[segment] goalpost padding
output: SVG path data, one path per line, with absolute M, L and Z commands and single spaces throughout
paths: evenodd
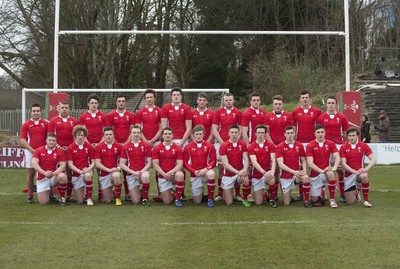
M 87 97 L 92 94 L 97 94 L 100 98 L 99 109 L 105 113 L 108 113 L 114 109 L 116 109 L 116 99 L 118 95 L 123 95 L 127 98 L 126 109 L 134 113 L 139 109 L 145 105 L 143 97 L 143 94 L 146 89 L 59 89 L 58 93 L 64 94 L 67 93 L 70 97 L 70 104 L 71 116 L 77 118 L 88 109 L 87 104 Z M 32 89 L 24 88 L 22 92 L 22 111 L 26 111 L 26 113 L 22 113 L 22 122 L 24 122 L 30 117 L 29 112 L 30 106 L 35 103 L 39 103 L 43 109 L 49 108 L 48 95 L 54 93 L 54 89 Z M 222 106 L 222 97 L 224 93 L 229 92 L 229 89 L 182 89 L 183 95 L 183 102 L 191 107 L 192 109 L 196 107 L 197 94 L 204 91 L 208 96 L 209 100 L 208 107 L 214 110 Z M 153 89 L 156 93 L 156 105 L 160 107 L 170 102 L 170 89 Z M 47 113 L 42 117 L 47 118 Z M 50 104 L 53 106 L 57 106 L 57 104 Z M 54 116 L 54 110 L 52 115 L 50 116 Z

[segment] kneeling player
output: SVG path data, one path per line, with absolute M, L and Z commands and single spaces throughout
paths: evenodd
M 131 129 L 131 141 L 122 147 L 121 156 L 119 164 L 122 169 L 128 174 L 126 178 L 131 199 L 132 203 L 137 204 L 142 200 L 142 204 L 149 207 L 148 196 L 150 185 L 150 174 L 149 170 L 151 166 L 151 157 L 152 153 L 150 145 L 140 140 L 141 134 L 141 128 L 137 126 L 133 126 Z M 142 195 L 140 192 L 139 185 L 142 184 Z
M 175 182 L 176 185 L 176 198 L 175 203 L 177 207 L 182 207 L 181 199 L 185 184 L 183 171 L 181 171 L 183 167 L 183 153 L 181 147 L 174 143 L 173 142 L 173 130 L 169 127 L 165 127 L 162 131 L 163 142 L 154 147 L 152 155 L 152 163 L 154 168 L 158 175 L 160 192 L 163 201 L 166 205 L 172 203 L 172 195 L 171 191 Z
M 118 206 L 122 205 L 121 198 L 121 189 L 122 185 L 121 178 L 121 170 L 118 164 L 120 154 L 122 146 L 114 140 L 114 130 L 110 127 L 105 127 L 104 130 L 104 141 L 96 146 L 95 155 L 95 162 L 96 166 L 99 170 L 99 181 L 101 190 L 103 195 L 102 201 L 107 203 L 111 203 L 113 199 L 112 188 L 114 184 L 115 191 L 115 204 Z
M 191 172 L 190 178 L 192 195 L 192 199 L 196 204 L 200 204 L 202 200 L 204 183 L 207 183 L 208 191 L 208 207 L 213 207 L 214 203 L 213 199 L 216 182 L 215 181 L 215 176 L 213 168 L 216 166 L 216 151 L 214 145 L 204 140 L 205 130 L 203 125 L 197 125 L 192 130 L 194 140 L 184 147 L 184 167 Z
M 308 208 L 313 208 L 312 204 L 308 201 L 309 197 L 310 185 L 309 179 L 307 175 L 307 165 L 305 155 L 304 147 L 301 143 L 294 140 L 295 135 L 293 126 L 287 126 L 284 131 L 284 133 L 286 140 L 279 144 L 276 148 L 276 152 L 277 162 L 280 168 L 282 169 L 281 174 L 281 185 L 283 197 L 283 202 L 285 206 L 289 206 L 291 202 L 291 191 L 295 186 L 297 184 L 302 183 L 303 185 L 304 207 Z M 300 163 L 303 170 L 300 170 Z
M 314 129 L 316 139 L 311 141 L 306 148 L 306 154 L 307 162 L 311 170 L 310 176 L 311 190 L 310 190 L 313 202 L 316 204 L 324 204 L 324 197 L 321 197 L 321 192 L 327 182 L 330 196 L 330 206 L 333 208 L 337 208 L 337 204 L 335 198 L 336 181 L 334 172 L 338 169 L 340 162 L 340 158 L 338 150 L 335 143 L 333 141 L 325 139 L 325 127 L 321 124 L 317 124 Z M 332 168 L 330 165 L 330 159 L 331 153 L 334 158 L 334 163 Z
M 65 153 L 58 148 L 56 148 L 56 138 L 55 134 L 49 133 L 46 139 L 46 145 L 42 146 L 35 150 L 32 160 L 32 167 L 37 171 L 37 191 L 38 199 L 40 204 L 46 204 L 49 202 L 52 195 L 51 188 L 57 186 L 60 194 L 60 204 L 65 206 L 66 200 L 65 195 L 68 183 L 68 179 L 65 173 L 66 163 Z
M 372 205 L 369 201 L 368 197 L 369 191 L 369 181 L 368 172 L 376 163 L 376 159 L 370 147 L 366 143 L 358 141 L 358 136 L 360 135 L 360 131 L 356 128 L 350 128 L 346 131 L 348 140 L 340 149 L 340 156 L 342 161 L 342 165 L 346 171 L 345 175 L 344 184 L 345 196 L 347 204 L 353 204 L 356 199 L 356 182 L 361 183 L 361 186 L 364 198 L 364 207 L 372 207 Z M 370 161 L 366 167 L 363 167 L 364 156 L 367 156 Z
M 277 194 L 277 185 L 275 182 L 276 159 L 275 146 L 274 144 L 266 140 L 267 127 L 263 125 L 257 125 L 255 129 L 256 139 L 253 143 L 251 143 L 248 149 L 249 158 L 253 166 L 252 173 L 252 185 L 253 187 L 255 204 L 260 206 L 263 202 L 266 185 L 268 183 L 270 196 L 269 197 L 270 201 L 269 202 L 270 206 L 275 208 L 276 206 L 275 198 Z
M 223 197 L 227 205 L 231 205 L 233 202 L 233 198 L 232 191 L 236 182 L 242 184 L 243 194 L 243 200 L 242 202 L 245 207 L 249 207 L 250 203 L 246 200 L 251 191 L 251 187 L 248 176 L 248 169 L 249 163 L 246 142 L 239 140 L 240 136 L 240 131 L 239 126 L 235 125 L 231 125 L 229 129 L 229 140 L 224 142 L 220 147 L 219 151 L 224 169 L 223 170 L 222 185 L 223 193 Z
M 72 171 L 72 183 L 75 191 L 77 202 L 80 204 L 84 202 L 84 187 L 86 187 L 86 195 L 88 206 L 93 204 L 92 200 L 93 174 L 93 169 L 95 165 L 94 159 L 95 155 L 93 146 L 89 142 L 85 141 L 88 134 L 87 130 L 83 125 L 79 125 L 74 127 L 72 134 L 73 134 L 74 142 L 70 144 L 66 151 L 67 158 L 69 167 Z

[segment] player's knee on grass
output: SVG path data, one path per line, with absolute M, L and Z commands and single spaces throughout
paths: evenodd
M 232 205 L 233 203 L 232 189 L 224 189 L 223 192 L 223 197 L 226 204 L 228 206 Z
M 345 191 L 344 195 L 345 193 L 346 204 L 351 205 L 355 203 L 356 199 L 356 186 L 354 185 L 352 186 L 346 190 Z
M 257 191 L 256 191 L 252 194 L 254 194 L 254 201 L 256 205 L 262 205 L 264 201 L 263 196 L 264 192 L 263 190 L 259 190 Z

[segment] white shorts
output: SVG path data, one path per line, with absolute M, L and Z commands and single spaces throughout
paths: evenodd
M 127 174 L 126 179 L 128 185 L 128 189 L 130 190 L 140 185 L 140 181 L 136 180 L 135 180 L 133 175 L 128 175 Z
M 330 162 L 332 165 L 335 161 L 335 159 L 332 153 L 330 153 Z M 339 152 L 340 152 L 340 147 L 341 149 L 342 144 L 336 144 L 336 146 Z
M 163 178 L 158 178 L 158 183 L 160 192 L 164 192 L 169 190 L 173 188 L 173 182 L 167 180 Z
M 324 173 L 320 173 L 318 176 L 314 177 L 310 177 L 310 184 L 311 184 L 310 188 L 310 192 L 311 196 L 319 196 L 321 193 L 322 188 L 323 188 L 328 181 Z
M 112 173 L 111 173 L 106 176 L 99 176 L 99 181 L 101 190 L 103 190 L 108 188 L 112 186 L 112 184 L 111 179 Z
M 227 177 L 229 176 L 223 176 L 222 179 L 221 186 L 223 190 L 233 189 L 236 181 L 237 181 L 238 177 L 238 175 L 234 175 L 236 176 Z
M 216 151 L 216 160 L 219 162 L 221 162 L 221 157 L 219 153 L 220 145 L 220 143 L 219 142 L 215 142 L 214 146 Z
M 207 179 L 204 177 L 190 177 L 191 190 L 192 196 L 197 196 L 202 194 L 203 192 L 203 188 L 206 183 L 207 183 Z
M 356 185 L 356 182 L 360 182 L 358 178 L 358 175 L 354 174 L 352 174 L 349 176 L 344 178 L 344 189 L 345 191 L 352 187 Z
M 263 177 L 258 179 L 256 178 L 252 178 L 251 181 L 253 188 L 254 193 L 255 191 L 264 190 L 266 187 L 265 178 Z
M 72 180 L 71 181 L 73 185 L 75 191 L 76 190 L 86 186 L 85 180 L 84 179 L 84 175 L 80 175 L 79 177 L 72 177 Z
M 55 176 L 51 178 L 44 178 L 40 180 L 38 180 L 36 186 L 37 184 L 37 193 L 39 193 L 51 190 L 52 187 L 54 187 L 54 184 Z
M 173 139 L 173 142 L 178 145 L 181 143 L 182 139 Z M 188 144 L 188 140 L 185 140 L 187 141 L 183 144 L 185 145 L 182 145 L 182 149 L 183 148 Z
M 32 159 L 33 155 L 28 149 L 24 149 L 24 154 L 23 163 L 25 168 L 32 168 Z
M 291 190 L 295 188 L 296 184 L 296 176 L 292 176 L 294 177 L 288 179 L 282 178 L 280 180 L 282 191 L 282 193 L 287 193 L 291 191 Z

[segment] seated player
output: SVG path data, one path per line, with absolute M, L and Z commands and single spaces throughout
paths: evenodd
M 376 159 L 370 147 L 365 143 L 358 140 L 360 133 L 359 129 L 352 127 L 346 131 L 348 141 L 340 147 L 340 156 L 342 161 L 342 165 L 345 170 L 344 188 L 346 201 L 347 204 L 353 204 L 356 200 L 356 182 L 361 183 L 361 187 L 363 194 L 365 207 L 372 207 L 372 205 L 369 201 L 369 181 L 368 172 L 376 163 Z M 364 157 L 367 156 L 370 161 L 368 165 L 364 168 Z
M 74 127 L 73 132 L 72 132 L 74 140 L 67 149 L 66 152 L 69 167 L 72 171 L 72 182 L 74 190 L 76 195 L 76 199 L 79 204 L 83 203 L 85 199 L 85 194 L 84 187 L 86 187 L 86 196 L 88 206 L 93 204 L 92 200 L 93 176 L 93 169 L 95 165 L 94 159 L 95 155 L 94 148 L 89 142 L 85 141 L 88 133 L 87 129 L 83 125 L 78 125 Z
M 295 188 L 295 184 L 303 183 L 304 206 L 307 208 L 313 208 L 312 204 L 308 201 L 309 197 L 310 185 L 309 179 L 307 175 L 307 166 L 304 147 L 301 143 L 294 140 L 295 134 L 293 126 L 287 126 L 284 131 L 285 141 L 281 142 L 276 148 L 276 152 L 277 162 L 281 170 L 281 185 L 283 197 L 283 202 L 285 206 L 289 206 L 292 199 L 291 194 L 291 190 Z
M 148 197 L 150 185 L 150 174 L 149 170 L 151 166 L 151 159 L 152 151 L 150 145 L 140 140 L 141 135 L 141 128 L 138 126 L 132 126 L 130 134 L 131 138 L 131 141 L 122 147 L 120 160 L 119 164 L 122 170 L 126 172 L 127 176 L 126 178 L 132 203 L 137 204 L 142 200 L 142 204 L 145 206 L 149 206 Z M 140 191 L 138 186 L 142 183 L 142 194 Z
M 322 191 L 325 187 L 325 184 L 328 183 L 328 187 L 330 198 L 330 206 L 333 208 L 337 208 L 337 204 L 335 200 L 335 192 L 336 186 L 335 173 L 339 167 L 340 161 L 339 152 L 334 142 L 325 138 L 325 127 L 321 124 L 317 124 L 315 127 L 315 135 L 316 139 L 312 140 L 306 147 L 306 156 L 308 165 L 311 169 L 310 178 L 311 187 L 310 192 L 315 206 L 318 204 L 324 205 L 325 199 L 322 195 Z M 334 158 L 334 163 L 332 168 L 330 165 L 331 154 Z
M 113 199 L 112 187 L 114 186 L 115 192 L 115 204 L 118 206 L 122 205 L 121 198 L 121 190 L 122 186 L 121 175 L 121 170 L 119 166 L 118 167 L 119 158 L 122 146 L 114 140 L 114 130 L 110 127 L 106 127 L 104 130 L 104 141 L 97 145 L 95 151 L 95 164 L 99 171 L 99 182 L 103 197 L 102 201 L 107 203 L 111 203 Z
M 250 203 L 248 202 L 247 198 L 251 191 L 251 187 L 248 176 L 248 169 L 249 163 L 247 151 L 247 147 L 245 141 L 239 140 L 240 136 L 240 128 L 236 125 L 232 125 L 229 129 L 229 140 L 226 141 L 221 145 L 219 150 L 223 167 L 224 167 L 223 172 L 222 181 L 223 197 L 225 201 L 228 206 L 233 203 L 233 196 L 232 192 L 236 182 L 242 185 L 243 195 L 243 200 L 242 202 L 245 207 L 249 207 Z
M 56 148 L 57 143 L 55 134 L 49 133 L 46 139 L 46 145 L 36 149 L 33 155 L 32 162 L 32 166 L 37 173 L 37 191 L 38 199 L 40 204 L 46 204 L 49 202 L 52 195 L 51 191 L 52 187 L 58 187 L 60 195 L 60 204 L 65 206 L 66 202 L 65 195 L 68 183 L 67 177 L 65 173 L 66 163 L 65 153 L 58 148 Z
M 153 148 L 152 157 L 152 163 L 154 168 L 157 173 L 160 191 L 163 202 L 166 205 L 170 204 L 173 200 L 171 191 L 175 182 L 176 186 L 176 196 L 175 205 L 178 207 L 182 207 L 181 197 L 183 192 L 185 182 L 184 179 L 184 175 L 182 171 L 183 165 L 183 153 L 181 147 L 173 142 L 173 130 L 169 127 L 165 127 L 162 131 L 163 142 Z
M 216 153 L 214 145 L 204 140 L 205 132 L 203 125 L 197 125 L 192 130 L 193 141 L 184 147 L 184 167 L 191 173 L 190 177 L 192 196 L 193 201 L 197 204 L 201 203 L 203 196 L 203 188 L 205 184 L 207 184 L 208 192 L 208 207 L 214 207 L 214 192 L 216 183 L 215 178 L 214 168 L 216 165 Z
M 270 199 L 269 203 L 271 207 L 276 208 L 275 198 L 277 194 L 277 185 L 275 181 L 276 160 L 275 145 L 270 142 L 266 140 L 267 127 L 263 125 L 257 125 L 255 128 L 256 140 L 250 144 L 248 150 L 249 158 L 251 162 L 253 167 L 252 172 L 252 186 L 253 186 L 255 205 L 261 205 L 263 204 L 266 185 L 267 183 L 269 187 Z

